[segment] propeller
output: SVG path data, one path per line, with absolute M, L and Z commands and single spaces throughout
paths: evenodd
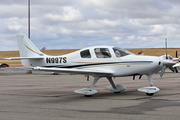
M 178 71 L 175 67 L 171 67 L 176 64 L 174 61 L 166 59 L 164 59 L 163 62 L 163 66 L 160 73 L 159 78 L 160 79 L 161 79 L 166 69 L 167 68 L 168 68 L 175 73 L 179 72 Z
M 163 66 L 160 73 L 159 78 L 160 79 L 161 79 L 166 69 L 167 68 L 168 68 L 175 73 L 178 73 L 178 69 L 175 67 L 171 67 L 175 64 L 177 63 L 173 61 L 168 59 L 167 50 L 167 37 L 165 40 L 166 52 L 165 59 L 163 61 Z M 177 50 L 176 53 L 176 59 L 178 55 L 177 54 Z

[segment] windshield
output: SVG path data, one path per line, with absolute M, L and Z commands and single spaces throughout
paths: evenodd
M 134 54 L 126 50 L 116 47 L 113 48 L 113 49 L 116 56 L 117 57 L 122 57 L 127 55 Z

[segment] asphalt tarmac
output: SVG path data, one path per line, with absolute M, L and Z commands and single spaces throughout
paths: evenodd
M 53 75 L 49 72 L 33 71 L 33 74 L 26 74 L 26 70 L 22 70 L 13 68 L 2 68 L 0 71 L 0 120 L 84 120 L 114 120 L 118 119 L 125 120 L 166 120 L 164 119 L 173 120 L 180 120 L 180 73 L 174 74 L 167 69 L 162 79 L 158 79 L 158 74 L 153 74 L 154 82 L 154 86 L 160 88 L 159 92 L 152 96 L 146 96 L 146 94 L 137 91 L 138 88 L 149 86 L 148 81 L 146 76 L 143 76 L 140 81 L 137 76 L 135 81 L 132 77 L 123 77 L 115 78 L 114 82 L 125 86 L 126 90 L 121 93 L 114 93 L 110 91 L 105 90 L 105 87 L 110 86 L 108 80 L 104 78 L 101 78 L 96 85 L 95 89 L 99 92 L 91 97 L 85 97 L 82 95 L 74 93 L 74 89 L 75 90 L 83 88 L 88 87 L 92 84 L 94 78 L 90 77 L 90 81 L 87 81 L 83 75 L 73 75 L 73 76 L 65 74 Z

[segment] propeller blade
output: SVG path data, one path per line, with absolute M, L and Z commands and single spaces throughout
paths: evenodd
M 174 69 L 175 74 L 176 73 L 178 73 L 178 70 L 176 66 Z
M 161 79 L 167 67 L 165 66 L 167 65 L 164 65 L 160 73 L 159 78 L 160 79 Z
M 166 53 L 166 59 L 168 59 L 167 54 L 167 39 L 166 37 L 165 41 Z
M 178 52 L 176 50 L 176 58 L 178 58 Z
M 175 73 L 178 73 L 178 71 L 176 67 L 169 67 L 170 70 Z
M 140 75 L 139 78 L 140 80 L 142 77 L 142 75 Z

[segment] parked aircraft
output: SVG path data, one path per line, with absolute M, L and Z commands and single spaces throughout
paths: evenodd
M 137 53 L 139 54 L 137 55 L 143 55 L 145 54 L 141 51 Z
M 159 56 L 162 57 L 164 60 L 164 64 L 165 62 L 170 64 L 169 65 L 167 64 L 167 66 L 172 72 L 177 73 L 178 73 L 178 69 L 177 68 L 173 68 L 172 66 L 179 62 L 179 58 L 175 57 L 173 57 L 170 55 L 162 55 L 164 56 Z
M 99 79 L 103 77 L 107 78 L 111 85 L 111 86 L 104 88 L 115 93 L 125 91 L 126 87 L 122 85 L 115 84 L 112 78 L 114 77 L 118 77 L 133 76 L 134 79 L 138 74 L 140 80 L 143 75 L 147 75 L 150 86 L 141 88 L 137 90 L 151 96 L 159 91 L 159 88 L 153 86 L 153 73 L 160 71 L 165 64 L 163 64 L 163 58 L 159 57 L 151 56 L 144 56 L 136 55 L 130 52 L 120 48 L 112 46 L 94 46 L 82 49 L 69 54 L 64 55 L 60 56 L 50 56 L 43 53 L 35 46 L 27 36 L 23 34 L 18 34 L 17 39 L 19 48 L 20 56 L 19 58 L 5 58 L 11 60 L 21 59 L 22 64 L 27 68 L 31 68 L 35 70 L 47 71 L 56 72 L 61 72 L 68 73 L 73 75 L 75 74 L 79 74 L 87 76 L 87 80 L 89 80 L 89 76 L 94 76 L 94 81 L 90 87 L 77 90 L 73 91 L 76 93 L 82 94 L 86 96 L 91 96 L 98 92 L 94 88 Z
M 167 54 L 167 39 L 165 39 L 166 54 L 159 57 L 162 57 L 164 62 L 164 65 L 161 71 L 159 78 L 162 78 L 163 75 L 167 67 L 168 68 L 173 72 L 176 73 L 178 73 L 179 67 L 180 66 L 175 65 L 177 66 L 173 66 L 179 62 L 179 58 L 177 56 L 178 56 L 177 53 L 178 54 L 176 50 L 176 56 L 176 57 L 173 57 Z

